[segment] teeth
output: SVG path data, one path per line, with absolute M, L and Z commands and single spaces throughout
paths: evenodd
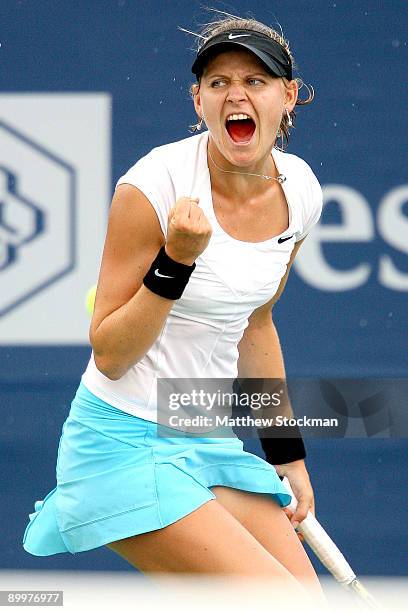
M 244 114 L 233 114 L 227 117 L 227 121 L 237 120 L 250 119 L 250 118 L 248 115 Z

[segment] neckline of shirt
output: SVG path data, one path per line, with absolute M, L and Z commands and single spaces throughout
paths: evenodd
M 214 206 L 211 189 L 211 180 L 207 157 L 207 151 L 209 136 L 209 132 L 204 132 L 203 145 L 204 149 L 203 162 L 205 166 L 206 180 L 210 205 L 210 211 L 218 230 L 226 237 L 233 242 L 254 247 L 263 247 L 277 242 L 280 237 L 289 236 L 292 226 L 294 220 L 294 216 L 286 182 L 288 180 L 287 173 L 282 171 L 282 167 L 280 165 L 281 160 L 277 159 L 280 152 L 273 148 L 271 152 L 278 174 L 282 174 L 286 177 L 286 181 L 284 183 L 280 183 L 285 197 L 289 215 L 289 225 L 284 231 L 277 235 L 262 241 L 244 241 L 235 238 L 225 231 L 218 221 L 215 211 Z

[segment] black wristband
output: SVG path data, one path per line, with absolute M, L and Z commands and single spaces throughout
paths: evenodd
M 164 245 L 160 250 L 143 280 L 143 284 L 151 291 L 159 296 L 174 300 L 179 299 L 182 295 L 192 273 L 196 266 L 195 262 L 191 266 L 177 262 L 170 258 L 165 251 Z
M 306 457 L 306 451 L 304 443 L 299 432 L 299 437 L 287 438 L 281 438 L 275 437 L 269 438 L 261 438 L 260 440 L 267 462 L 273 465 L 278 465 L 295 461 Z

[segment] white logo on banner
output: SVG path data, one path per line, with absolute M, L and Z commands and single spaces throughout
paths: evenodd
M 331 292 L 347 291 L 360 287 L 366 283 L 371 275 L 376 272 L 378 282 L 388 289 L 396 291 L 408 291 L 408 273 L 400 270 L 389 254 L 379 254 L 378 267 L 372 261 L 372 257 L 363 258 L 349 270 L 341 270 L 329 264 L 324 255 L 322 247 L 324 243 L 344 244 L 345 248 L 351 243 L 370 243 L 376 239 L 372 208 L 361 193 L 345 185 L 334 184 L 323 186 L 324 203 L 336 202 L 340 209 L 342 220 L 341 224 L 318 223 L 302 246 L 300 256 L 295 259 L 294 266 L 297 272 L 304 282 L 319 290 Z M 408 202 L 408 185 L 403 185 L 393 189 L 381 199 L 377 213 L 377 229 L 383 240 L 400 253 L 408 255 L 408 220 L 403 211 L 403 206 Z
M 5 94 L 0 96 L 0 335 L 2 344 L 26 344 L 81 343 L 88 342 L 89 320 L 83 303 L 87 288 L 96 282 L 106 224 L 110 193 L 110 97 L 104 94 Z

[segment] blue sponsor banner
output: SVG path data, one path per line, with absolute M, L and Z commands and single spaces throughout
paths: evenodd
M 406 295 L 408 290 L 408 223 L 407 214 L 408 184 L 405 159 L 407 116 L 401 106 L 404 95 L 404 78 L 407 62 L 407 9 L 404 1 L 297 2 L 275 1 L 273 7 L 257 1 L 217 7 L 241 15 L 249 13 L 272 25 L 280 23 L 291 44 L 298 68 L 295 74 L 314 86 L 317 95 L 312 105 L 300 108 L 288 151 L 307 159 L 324 187 L 325 208 L 319 227 L 303 246 L 283 297 L 274 311 L 284 350 L 288 372 L 295 375 L 402 376 L 408 373 L 405 352 L 407 337 Z M 2 6 L 2 86 L 5 91 L 110 91 L 113 100 L 112 187 L 128 167 L 154 146 L 185 137 L 195 116 L 188 91 L 193 80 L 190 70 L 196 38 L 178 30 L 178 26 L 195 31 L 214 16 L 201 8 L 198 2 L 101 1 L 84 4 L 79 2 L 5 2 Z

